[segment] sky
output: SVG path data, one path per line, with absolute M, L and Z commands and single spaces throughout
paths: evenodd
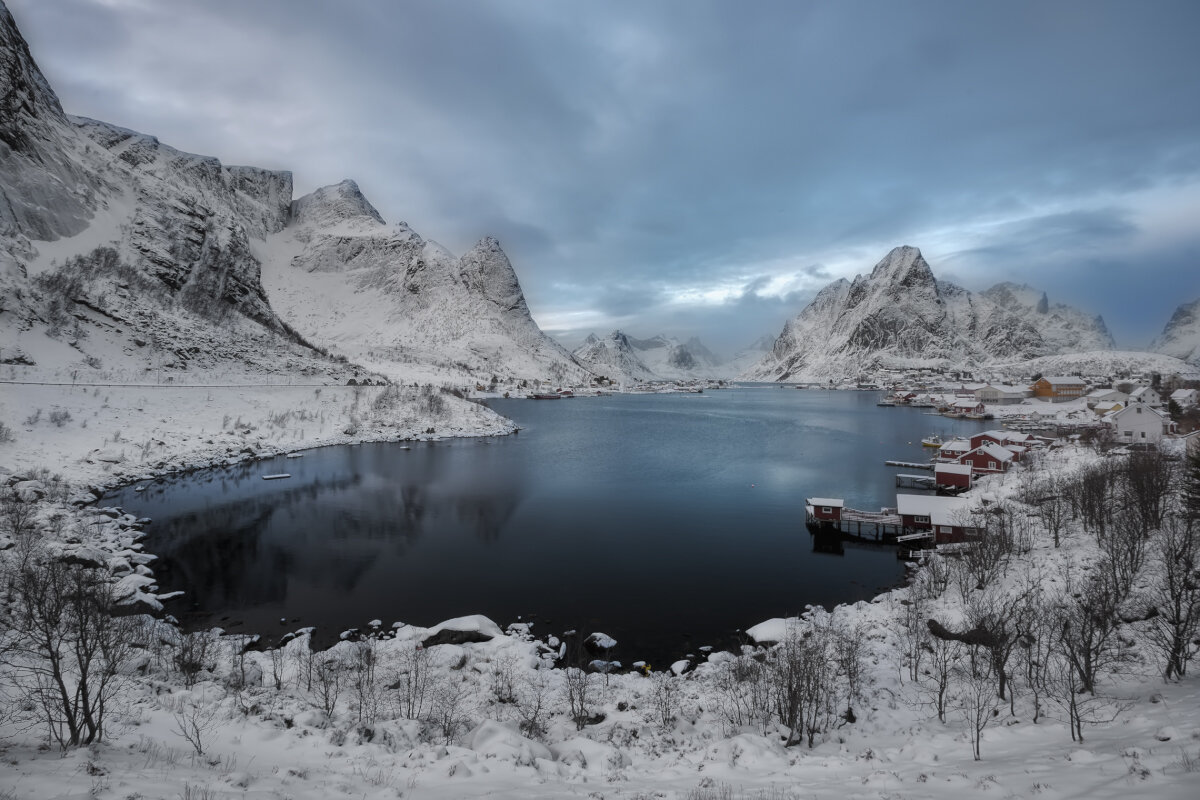
M 385 0 L 6 0 L 65 110 L 149 133 L 180 149 L 294 173 L 296 195 L 352 177 L 388 222 L 404 221 L 459 254 L 485 235 L 496 235 L 513 263 L 537 323 L 568 345 L 619 327 L 634 336 L 696 336 L 728 356 L 765 334 L 773 334 L 829 281 L 868 272 L 894 245 L 919 246 L 938 278 L 978 290 L 1008 279 L 1044 290 L 1050 299 L 1103 315 L 1120 346 L 1145 347 L 1179 304 L 1200 297 L 1200 8 L 1196 0 L 987 2 L 612 0 L 601 2 Z

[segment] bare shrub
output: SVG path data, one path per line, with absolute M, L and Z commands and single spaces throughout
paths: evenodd
M 220 705 L 214 702 L 207 703 L 188 698 L 179 698 L 168 706 L 173 724 L 172 732 L 187 741 L 197 756 L 203 756 L 216 730 L 219 717 Z
M 325 714 L 328 718 L 332 719 L 339 699 L 343 689 L 343 666 L 338 658 L 332 653 L 323 653 L 318 656 L 313 673 L 314 677 L 313 685 L 316 704 Z
M 649 695 L 650 710 L 646 713 L 647 721 L 655 723 L 661 730 L 668 730 L 680 714 L 682 689 L 678 678 L 672 674 L 665 672 L 652 673 L 649 679 L 651 685 Z
M 174 656 L 174 664 L 183 680 L 185 687 L 190 688 L 195 685 L 201 673 L 206 670 L 213 671 L 216 667 L 216 637 L 211 631 L 201 631 L 183 635 Z
M 552 698 L 551 681 L 546 670 L 537 669 L 523 675 L 519 682 L 515 695 L 515 703 L 521 731 L 527 736 L 538 738 L 545 733 L 545 720 L 549 713 L 549 709 Z
M 17 600 L 12 610 L 10 649 L 4 656 L 14 682 L 31 703 L 35 714 L 45 726 L 49 737 L 65 748 L 102 740 L 106 718 L 125 683 L 124 668 L 136 643 L 137 627 L 131 617 L 114 617 L 115 601 L 107 577 L 96 571 L 51 560 L 30 562 L 13 577 Z
M 595 699 L 596 686 L 592 674 L 578 667 L 569 667 L 564 670 L 564 699 L 567 705 L 570 718 L 574 723 L 577 730 L 582 730 L 589 722 L 591 715 L 591 708 Z
M 1166 519 L 1158 538 L 1155 555 L 1159 567 L 1158 578 L 1151 591 L 1151 599 L 1159 613 L 1151 621 L 1149 639 L 1164 661 L 1163 674 L 1165 680 L 1180 679 L 1186 674 L 1188 665 L 1197 652 L 1196 642 L 1200 637 L 1200 528 L 1172 515 Z
M 400 715 L 405 718 L 415 720 L 422 719 L 428 710 L 433 686 L 433 669 L 429 653 L 419 642 L 400 649 L 397 666 L 398 674 L 394 687 L 396 689 Z

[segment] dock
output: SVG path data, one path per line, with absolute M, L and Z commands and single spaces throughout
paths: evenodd
M 928 489 L 932 490 L 937 488 L 936 478 L 924 475 L 900 474 L 895 475 L 897 488 L 907 488 Z
M 806 504 L 806 524 L 813 532 L 838 532 L 861 538 L 868 538 L 882 541 L 885 537 L 890 539 L 903 534 L 904 530 L 901 518 L 895 509 L 881 509 L 878 513 L 845 507 L 841 500 L 810 498 Z
M 885 460 L 885 466 L 899 467 L 911 469 L 919 469 L 932 471 L 935 467 L 934 463 L 926 462 L 924 463 L 893 460 Z

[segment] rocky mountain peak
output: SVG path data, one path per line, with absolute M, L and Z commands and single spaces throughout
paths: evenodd
M 1200 365 L 1200 299 L 1178 306 L 1161 333 L 1150 346 L 1152 350 Z
M 355 181 L 348 179 L 337 184 L 321 187 L 291 203 L 291 219 L 293 224 L 317 227 L 326 227 L 346 221 L 371 221 L 379 225 L 385 225 L 384 220 L 363 194 Z
M 491 236 L 486 236 L 460 259 L 460 274 L 465 285 L 479 291 L 489 300 L 505 311 L 518 310 L 527 315 L 528 311 L 521 287 L 510 261 L 497 240 Z
M 20 135 L 22 126 L 28 125 L 30 120 L 43 120 L 64 121 L 63 109 L 56 95 L 33 59 L 28 47 L 7 7 L 0 3 L 0 137 L 10 148 L 21 149 L 11 137 Z

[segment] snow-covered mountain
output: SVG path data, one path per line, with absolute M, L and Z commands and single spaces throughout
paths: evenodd
M 659 335 L 646 339 L 631 338 L 619 330 L 602 339 L 592 334 L 573 352 L 573 356 L 591 371 L 620 382 L 655 380 L 681 380 L 719 378 L 732 374 L 723 361 L 713 353 L 695 336 L 682 343 L 676 338 Z
M 383 373 L 402 374 L 405 364 L 440 364 L 483 377 L 493 374 L 503 380 L 534 378 L 563 382 L 582 381 L 587 373 L 564 349 L 543 333 L 532 320 L 515 272 L 497 240 L 487 236 L 459 259 L 433 241 L 426 241 L 403 222 L 388 226 L 353 181 L 344 181 L 295 200 L 288 225 L 252 248 L 264 264 L 263 276 L 273 307 L 306 337 Z
M 0 2 L 0 284 L 7 313 L 0 315 L 0 361 L 20 363 L 48 359 L 62 367 L 78 361 L 134 372 L 147 369 L 239 368 L 253 362 L 255 370 L 350 374 L 355 371 L 325 354 L 326 346 L 394 377 L 488 375 L 562 380 L 586 375 L 563 349 L 543 335 L 531 319 L 513 269 L 494 239 L 485 239 L 460 259 L 401 225 L 388 228 L 351 181 L 325 188 L 293 202 L 290 172 L 224 165 L 215 158 L 177 151 L 151 136 L 95 120 L 67 116 L 33 59 L 9 11 Z
M 603 339 L 591 333 L 580 346 L 573 351 L 573 356 L 595 374 L 619 383 L 628 383 L 653 380 L 657 377 L 641 359 L 631 343 L 630 338 L 617 329 Z
M 1165 326 L 1162 333 L 1152 342 L 1151 347 L 1153 351 L 1169 355 L 1196 364 L 1200 364 L 1200 299 L 1179 306 Z
M 1114 349 L 1115 343 L 1102 317 L 1098 315 L 1091 315 L 1061 303 L 1051 304 L 1046 294 L 1026 285 L 1003 282 L 983 291 L 981 295 L 997 304 L 1003 310 L 1013 314 L 1033 326 L 1038 330 L 1047 346 L 1058 353 L 1070 353 Z
M 1090 349 L 1111 347 L 1111 339 L 1102 321 L 1063 306 L 1051 307 L 1030 289 L 1003 284 L 980 294 L 937 280 L 918 249 L 906 246 L 892 249 L 867 276 L 857 275 L 852 283 L 842 278 L 825 287 L 801 313 L 786 323 L 771 352 L 743 375 L 749 380 L 822 380 L 852 376 L 873 368 L 907 368 L 925 366 L 971 366 L 1051 355 L 1087 345 Z

